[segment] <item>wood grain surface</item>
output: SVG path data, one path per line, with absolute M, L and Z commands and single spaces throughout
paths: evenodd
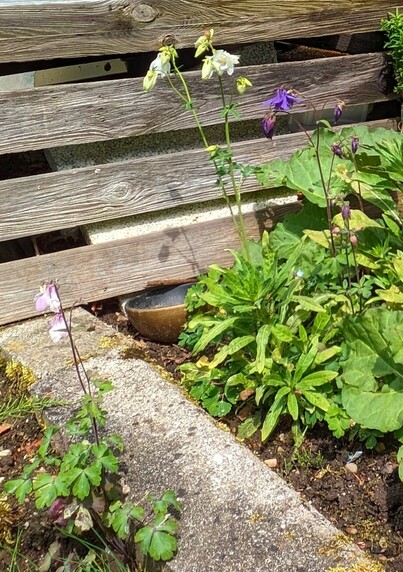
M 144 289 L 153 282 L 195 277 L 206 270 L 211 263 L 226 264 L 231 263 L 231 256 L 225 249 L 237 247 L 238 243 L 229 217 L 212 221 L 148 234 L 138 237 L 92 246 L 87 246 L 56 253 L 19 260 L 2 264 L 0 275 L 0 326 L 36 315 L 33 300 L 42 281 L 57 279 L 65 306 L 99 300 Z M 246 216 L 247 233 L 250 238 L 258 238 L 264 227 L 270 228 L 274 222 L 292 209 L 299 209 L 299 204 L 274 207 L 269 210 L 252 213 Z
M 216 187 L 214 170 L 204 150 L 194 150 L 149 157 L 138 158 L 128 161 L 8 180 L 0 182 L 0 241 L 38 234 L 85 224 L 109 220 L 121 217 L 171 209 L 189 204 L 221 198 L 221 191 Z M 265 138 L 233 144 L 234 157 L 240 163 L 257 165 L 280 157 L 285 158 L 306 144 L 306 136 L 303 132 L 275 137 L 272 143 Z M 260 189 L 253 175 L 243 186 L 243 193 Z M 394 127 L 392 120 L 383 120 L 366 124 L 376 127 Z
M 298 37 L 308 37 L 344 33 L 357 33 L 379 29 L 379 21 L 401 4 L 393 0 L 309 0 L 303 2 L 299 0 L 107 0 L 46 1 L 38 3 L 28 0 L 16 3 L 11 0 L 0 0 L 0 62 L 20 61 L 123 53 L 146 52 L 158 49 L 162 39 L 168 35 L 172 36 L 178 48 L 193 46 L 196 39 L 207 28 L 213 27 L 216 31 L 217 42 L 222 44 L 243 43 Z
M 141 79 L 122 79 L 99 82 L 43 87 L 0 94 L 1 119 L 0 124 L 0 153 L 49 148 L 59 146 L 109 140 L 158 132 L 184 129 L 194 127 L 194 118 L 184 108 L 181 101 L 165 81 L 161 80 L 152 92 L 144 93 Z M 338 98 L 343 99 L 348 105 L 381 101 L 395 97 L 386 87 L 385 56 L 380 53 L 368 54 L 294 62 L 243 67 L 239 68 L 239 74 L 248 76 L 254 85 L 240 99 L 239 110 L 242 120 L 261 118 L 265 110 L 260 104 L 273 93 L 276 87 L 283 85 L 296 89 L 318 108 L 333 107 Z M 221 123 L 221 102 L 216 80 L 201 81 L 199 71 L 185 73 L 201 120 L 204 125 Z M 228 89 L 233 89 L 233 78 L 224 77 Z M 293 111 L 301 111 L 301 105 Z

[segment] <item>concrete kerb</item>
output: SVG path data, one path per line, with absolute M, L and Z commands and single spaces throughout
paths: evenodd
M 175 558 L 165 566 L 165 570 L 176 572 L 378 572 L 383 569 L 374 564 L 354 545 L 308 504 L 279 477 L 229 434 L 219 429 L 203 411 L 186 399 L 178 387 L 161 377 L 157 370 L 141 359 L 121 357 L 134 346 L 131 338 L 122 335 L 81 309 L 76 309 L 73 314 L 75 340 L 89 371 L 112 382 L 115 387 L 113 392 L 105 396 L 105 405 L 109 412 L 107 431 L 122 435 L 126 448 L 121 458 L 125 481 L 130 488 L 130 496 L 137 501 L 147 493 L 159 494 L 167 489 L 174 489 L 183 503 L 180 519 L 179 551 Z M 49 421 L 63 424 L 80 395 L 67 340 L 53 345 L 47 331 L 47 318 L 42 317 L 5 328 L 0 331 L 0 349 L 5 359 L 18 361 L 32 371 L 38 380 L 31 390 L 37 394 L 49 393 L 69 403 L 69 407 L 48 412 Z

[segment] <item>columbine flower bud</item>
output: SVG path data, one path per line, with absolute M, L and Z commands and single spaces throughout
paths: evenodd
M 340 144 L 332 144 L 331 146 L 331 150 L 332 150 L 334 154 L 340 157 L 343 157 L 343 152 L 342 148 Z
M 349 204 L 350 203 L 345 203 L 341 208 L 341 214 L 344 221 L 346 221 L 350 219 L 351 217 L 351 210 Z
M 336 123 L 340 118 L 342 114 L 345 107 L 345 105 L 344 101 L 340 100 L 339 100 L 334 109 L 334 119 Z
M 336 235 L 335 236 L 339 235 L 341 231 L 340 227 L 336 226 L 334 227 L 333 227 L 331 231 L 332 235 Z
M 203 61 L 202 71 L 201 76 L 203 80 L 210 79 L 212 76 L 214 72 L 214 66 L 212 62 L 211 57 L 206 57 Z
M 214 33 L 214 29 L 210 29 L 210 30 L 206 32 L 201 36 L 198 39 L 195 43 L 196 53 L 195 51 L 195 55 L 196 59 L 198 57 L 210 49 L 211 49 L 211 41 Z
M 354 137 L 352 138 L 351 147 L 352 153 L 355 155 L 359 147 L 359 139 L 358 137 Z
M 358 243 L 358 239 L 356 235 L 355 234 L 351 234 L 350 237 L 350 242 L 352 246 L 356 246 Z
M 275 113 L 268 113 L 270 114 L 266 114 L 262 121 L 262 128 L 264 133 L 267 138 L 271 140 L 273 138 L 275 123 L 276 125 L 276 117 Z
M 236 88 L 239 94 L 243 95 L 247 87 L 251 87 L 252 83 L 245 77 L 239 76 L 236 80 Z
M 144 91 L 148 92 L 151 91 L 154 87 L 156 83 L 158 76 L 157 72 L 154 71 L 150 69 L 147 73 L 143 80 L 143 87 Z

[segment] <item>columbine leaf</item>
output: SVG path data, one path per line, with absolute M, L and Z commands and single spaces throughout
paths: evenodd
M 86 470 L 82 470 L 81 474 L 77 477 L 74 483 L 72 491 L 75 496 L 80 500 L 84 500 L 89 495 L 90 491 L 90 482 L 86 474 Z
M 84 466 L 86 463 L 90 453 L 90 443 L 87 441 L 83 441 L 80 443 L 71 444 L 67 452 L 64 456 L 62 461 L 61 468 L 62 471 L 70 469 L 78 466 L 79 465 Z
M 172 519 L 165 520 L 158 517 L 157 518 L 154 526 L 150 526 L 144 527 L 138 530 L 135 536 L 135 542 L 139 542 L 141 551 L 145 554 L 149 554 L 153 559 L 157 561 L 161 560 L 166 561 L 172 558 L 177 548 L 177 543 L 176 539 L 173 535 L 177 527 L 177 523 Z
M 169 509 L 169 507 L 173 507 L 177 510 L 181 510 L 181 504 L 178 500 L 176 495 L 174 491 L 170 490 L 166 490 L 160 499 L 154 503 L 154 509 L 155 511 L 156 504 L 160 502 L 160 503 L 164 503 L 165 507 L 165 511 Z M 154 512 L 160 512 L 160 510 L 156 511 Z
M 133 504 L 129 502 L 121 503 L 121 501 L 117 501 L 109 507 L 109 512 L 106 516 L 106 523 L 113 528 L 119 538 L 126 539 L 130 529 L 130 519 L 133 518 L 141 522 L 144 517 L 144 509 L 139 506 L 133 506 Z
M 23 503 L 25 501 L 26 497 L 32 490 L 32 479 L 27 479 L 19 478 L 21 479 L 10 480 L 4 484 L 4 490 L 6 494 L 14 494 L 16 497 L 19 503 Z
M 36 507 L 40 509 L 46 507 L 50 507 L 55 499 L 60 496 L 65 497 L 69 495 L 70 491 L 60 475 L 55 476 L 47 473 L 39 473 L 35 478 L 33 482 L 33 490 L 35 491 L 36 503 Z
M 110 449 L 105 443 L 101 443 L 98 445 L 92 445 L 91 450 L 96 459 L 102 466 L 105 470 L 111 473 L 116 473 L 119 467 L 117 458 Z

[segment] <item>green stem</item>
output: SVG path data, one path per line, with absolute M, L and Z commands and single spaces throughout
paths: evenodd
M 185 92 L 186 98 L 174 87 L 168 75 L 167 76 L 171 85 L 174 89 L 187 103 L 189 108 L 192 113 L 194 118 L 200 135 L 204 145 L 207 148 L 209 145 L 202 126 L 197 112 L 194 108 L 193 103 L 186 80 L 185 79 L 174 61 L 172 63 L 175 73 L 179 78 L 181 82 Z
M 63 307 L 58 287 L 54 282 L 54 286 L 60 307 L 59 311 L 62 317 L 66 330 L 72 354 L 77 377 L 84 394 L 89 395 L 92 399 L 91 383 L 84 366 L 80 355 L 74 341 L 71 329 L 71 309 L 70 312 L 70 320 L 67 320 L 64 308 Z M 96 444 L 99 445 L 99 438 L 98 425 L 95 417 L 91 414 L 91 422 L 94 434 Z M 80 365 L 88 386 L 88 390 L 86 389 L 80 368 Z
M 193 116 L 202 141 L 205 148 L 207 151 L 209 144 L 202 125 L 197 112 L 194 108 L 190 92 L 186 81 L 183 75 L 177 66 L 175 62 L 173 62 L 173 69 L 180 80 L 185 92 L 185 96 L 177 89 L 168 74 L 167 78 L 170 85 L 176 94 L 187 104 L 187 108 L 191 111 Z M 240 229 L 233 210 L 230 199 L 225 187 L 225 184 L 221 176 L 218 176 L 218 184 L 230 213 L 233 225 L 238 235 L 241 236 Z M 218 173 L 218 169 L 216 161 L 213 161 L 213 163 L 217 174 Z
M 227 149 L 229 155 L 228 164 L 229 172 L 238 211 L 239 228 L 238 232 L 243 253 L 248 261 L 250 261 L 250 255 L 248 245 L 248 241 L 242 209 L 241 191 L 240 190 L 241 185 L 236 183 L 234 165 L 232 157 L 232 148 L 231 143 L 230 128 L 223 84 L 221 76 L 218 76 L 219 80 L 220 91 L 224 114 L 224 126 Z
M 324 192 L 326 203 L 326 209 L 328 225 L 330 235 L 331 251 L 334 258 L 336 253 L 333 234 L 332 233 L 332 214 L 331 203 L 329 195 L 330 182 L 331 176 L 332 166 L 330 170 L 328 185 L 327 185 L 325 180 L 319 153 L 320 135 L 320 130 L 316 129 L 316 135 L 317 135 L 315 155 L 317 162 L 321 180 L 322 186 Z M 333 166 L 333 161 L 331 165 Z

